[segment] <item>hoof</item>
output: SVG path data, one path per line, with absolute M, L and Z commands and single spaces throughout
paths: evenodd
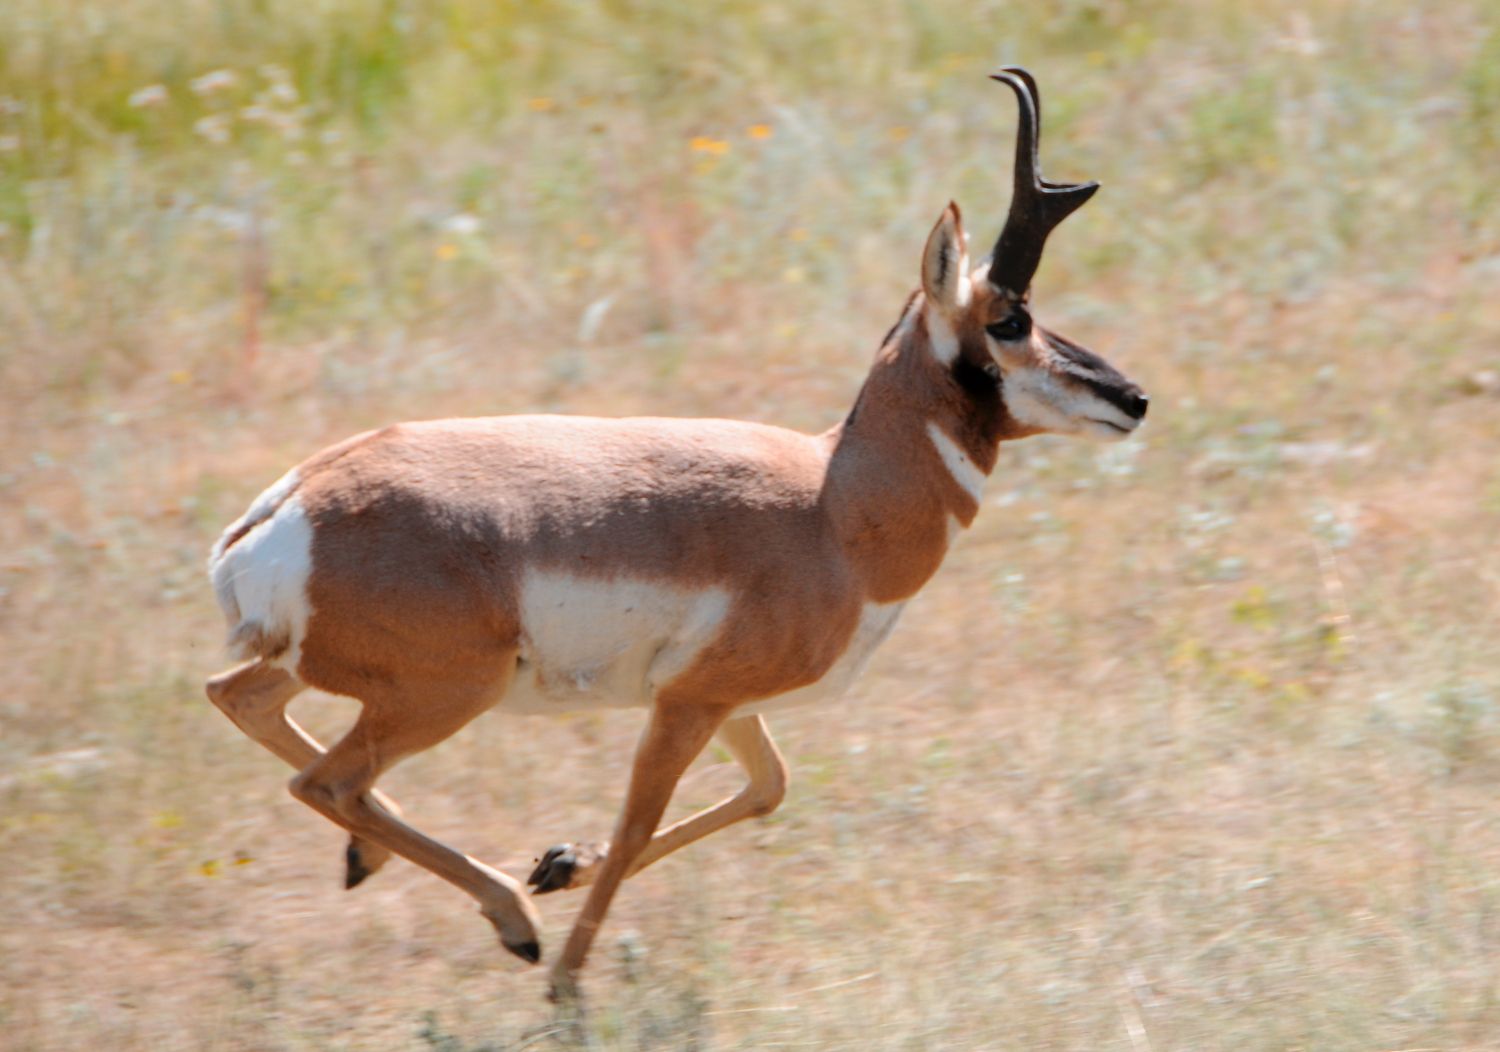
M 554 845 L 547 850 L 528 878 L 527 883 L 535 889 L 535 893 L 541 894 L 564 889 L 569 886 L 578 861 L 574 846 L 570 844 Z
M 540 917 L 530 899 L 520 891 L 519 886 L 510 881 L 513 890 L 508 891 L 514 897 L 508 904 L 493 909 L 481 908 L 480 913 L 493 927 L 503 948 L 530 964 L 537 964 L 541 958 L 541 951 L 539 935 Z
M 583 1007 L 582 991 L 575 976 L 571 973 L 554 969 L 547 991 L 547 1000 L 560 1008 L 581 1011 Z
M 349 890 L 356 887 L 376 870 L 366 866 L 358 845 L 351 841 L 346 848 L 345 860 L 346 864 L 345 889 Z
M 537 964 L 541 958 L 541 949 L 539 943 L 534 940 L 518 944 L 505 943 L 502 939 L 502 946 L 510 952 L 530 964 Z
M 527 884 L 534 888 L 535 895 L 582 886 L 591 881 L 585 877 L 603 858 L 607 850 L 607 845 L 577 845 L 566 843 L 549 848 L 528 878 Z

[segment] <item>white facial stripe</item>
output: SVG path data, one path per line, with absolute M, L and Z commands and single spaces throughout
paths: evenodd
M 959 341 L 949 319 L 940 311 L 930 306 L 925 311 L 929 340 L 933 354 L 942 365 L 950 365 L 957 357 L 959 350 Z
M 1040 368 L 1022 368 L 1007 371 L 1004 378 L 1004 396 L 1007 409 L 1012 417 L 1025 426 L 1065 433 L 1075 430 L 1073 398 L 1058 385 L 1050 373 Z
M 1012 417 L 1025 426 L 1055 433 L 1074 434 L 1110 439 L 1117 438 L 1135 429 L 1138 423 L 1113 404 L 1099 397 L 1085 387 L 1063 384 L 1059 377 L 1044 367 L 1031 366 L 1009 369 L 1005 374 L 1004 385 L 1006 407 Z M 1123 430 L 1115 431 L 1100 420 L 1114 424 Z
M 927 425 L 927 431 L 931 440 L 942 458 L 944 464 L 954 479 L 973 499 L 977 505 L 980 501 L 986 476 L 945 432 L 936 423 L 929 421 Z
M 1012 418 L 1027 427 L 1055 433 L 1114 438 L 1134 430 L 1140 422 L 1126 414 L 1117 406 L 1096 394 L 1087 385 L 1087 381 L 1110 382 L 1088 366 L 1065 357 L 1053 346 L 1032 343 L 1040 361 L 1004 369 L 1005 406 Z M 1006 357 L 1001 344 L 986 335 L 986 345 L 997 361 L 1004 363 Z M 1116 433 L 1108 424 L 1116 425 L 1124 431 Z M 1073 379 L 1076 383 L 1066 383 L 1064 378 Z

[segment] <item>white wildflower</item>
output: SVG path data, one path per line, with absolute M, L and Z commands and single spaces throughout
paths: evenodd
M 468 213 L 459 213 L 447 218 L 442 224 L 442 228 L 447 232 L 462 236 L 477 234 L 481 227 L 481 222 L 478 217 Z
M 201 118 L 195 122 L 193 126 L 194 132 L 209 142 L 216 144 L 223 144 L 228 142 L 230 137 L 230 129 L 228 121 L 224 115 L 215 115 Z
M 128 97 L 128 105 L 133 108 L 149 108 L 165 105 L 169 99 L 168 89 L 163 85 L 159 83 L 139 88 Z
M 233 87 L 237 82 L 237 75 L 230 69 L 218 69 L 202 75 L 192 80 L 190 86 L 194 93 L 204 96 Z

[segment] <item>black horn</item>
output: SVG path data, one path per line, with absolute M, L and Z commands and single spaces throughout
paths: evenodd
M 1033 76 L 1022 67 L 1006 67 L 991 78 L 1010 87 L 1017 96 L 1019 115 L 1014 170 L 1013 194 L 1007 221 L 994 246 L 988 277 L 992 285 L 1019 298 L 1024 296 L 1039 264 L 1046 239 L 1052 230 L 1096 192 L 1099 183 L 1060 184 L 1044 180 L 1039 171 L 1040 103 Z

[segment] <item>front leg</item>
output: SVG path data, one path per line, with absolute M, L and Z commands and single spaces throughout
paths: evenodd
M 610 846 L 552 974 L 553 995 L 566 997 L 576 992 L 576 978 L 617 888 L 649 842 L 681 776 L 726 717 L 727 708 L 658 699 L 635 755 L 625 803 Z
M 746 786 L 736 795 L 656 833 L 625 876 L 631 877 L 664 856 L 746 818 L 763 816 L 773 812 L 784 798 L 788 780 L 787 766 L 770 736 L 763 717 L 754 715 L 727 719 L 715 735 L 749 776 Z M 527 880 L 537 894 L 591 885 L 609 851 L 609 841 L 586 843 L 564 843 L 548 848 Z

